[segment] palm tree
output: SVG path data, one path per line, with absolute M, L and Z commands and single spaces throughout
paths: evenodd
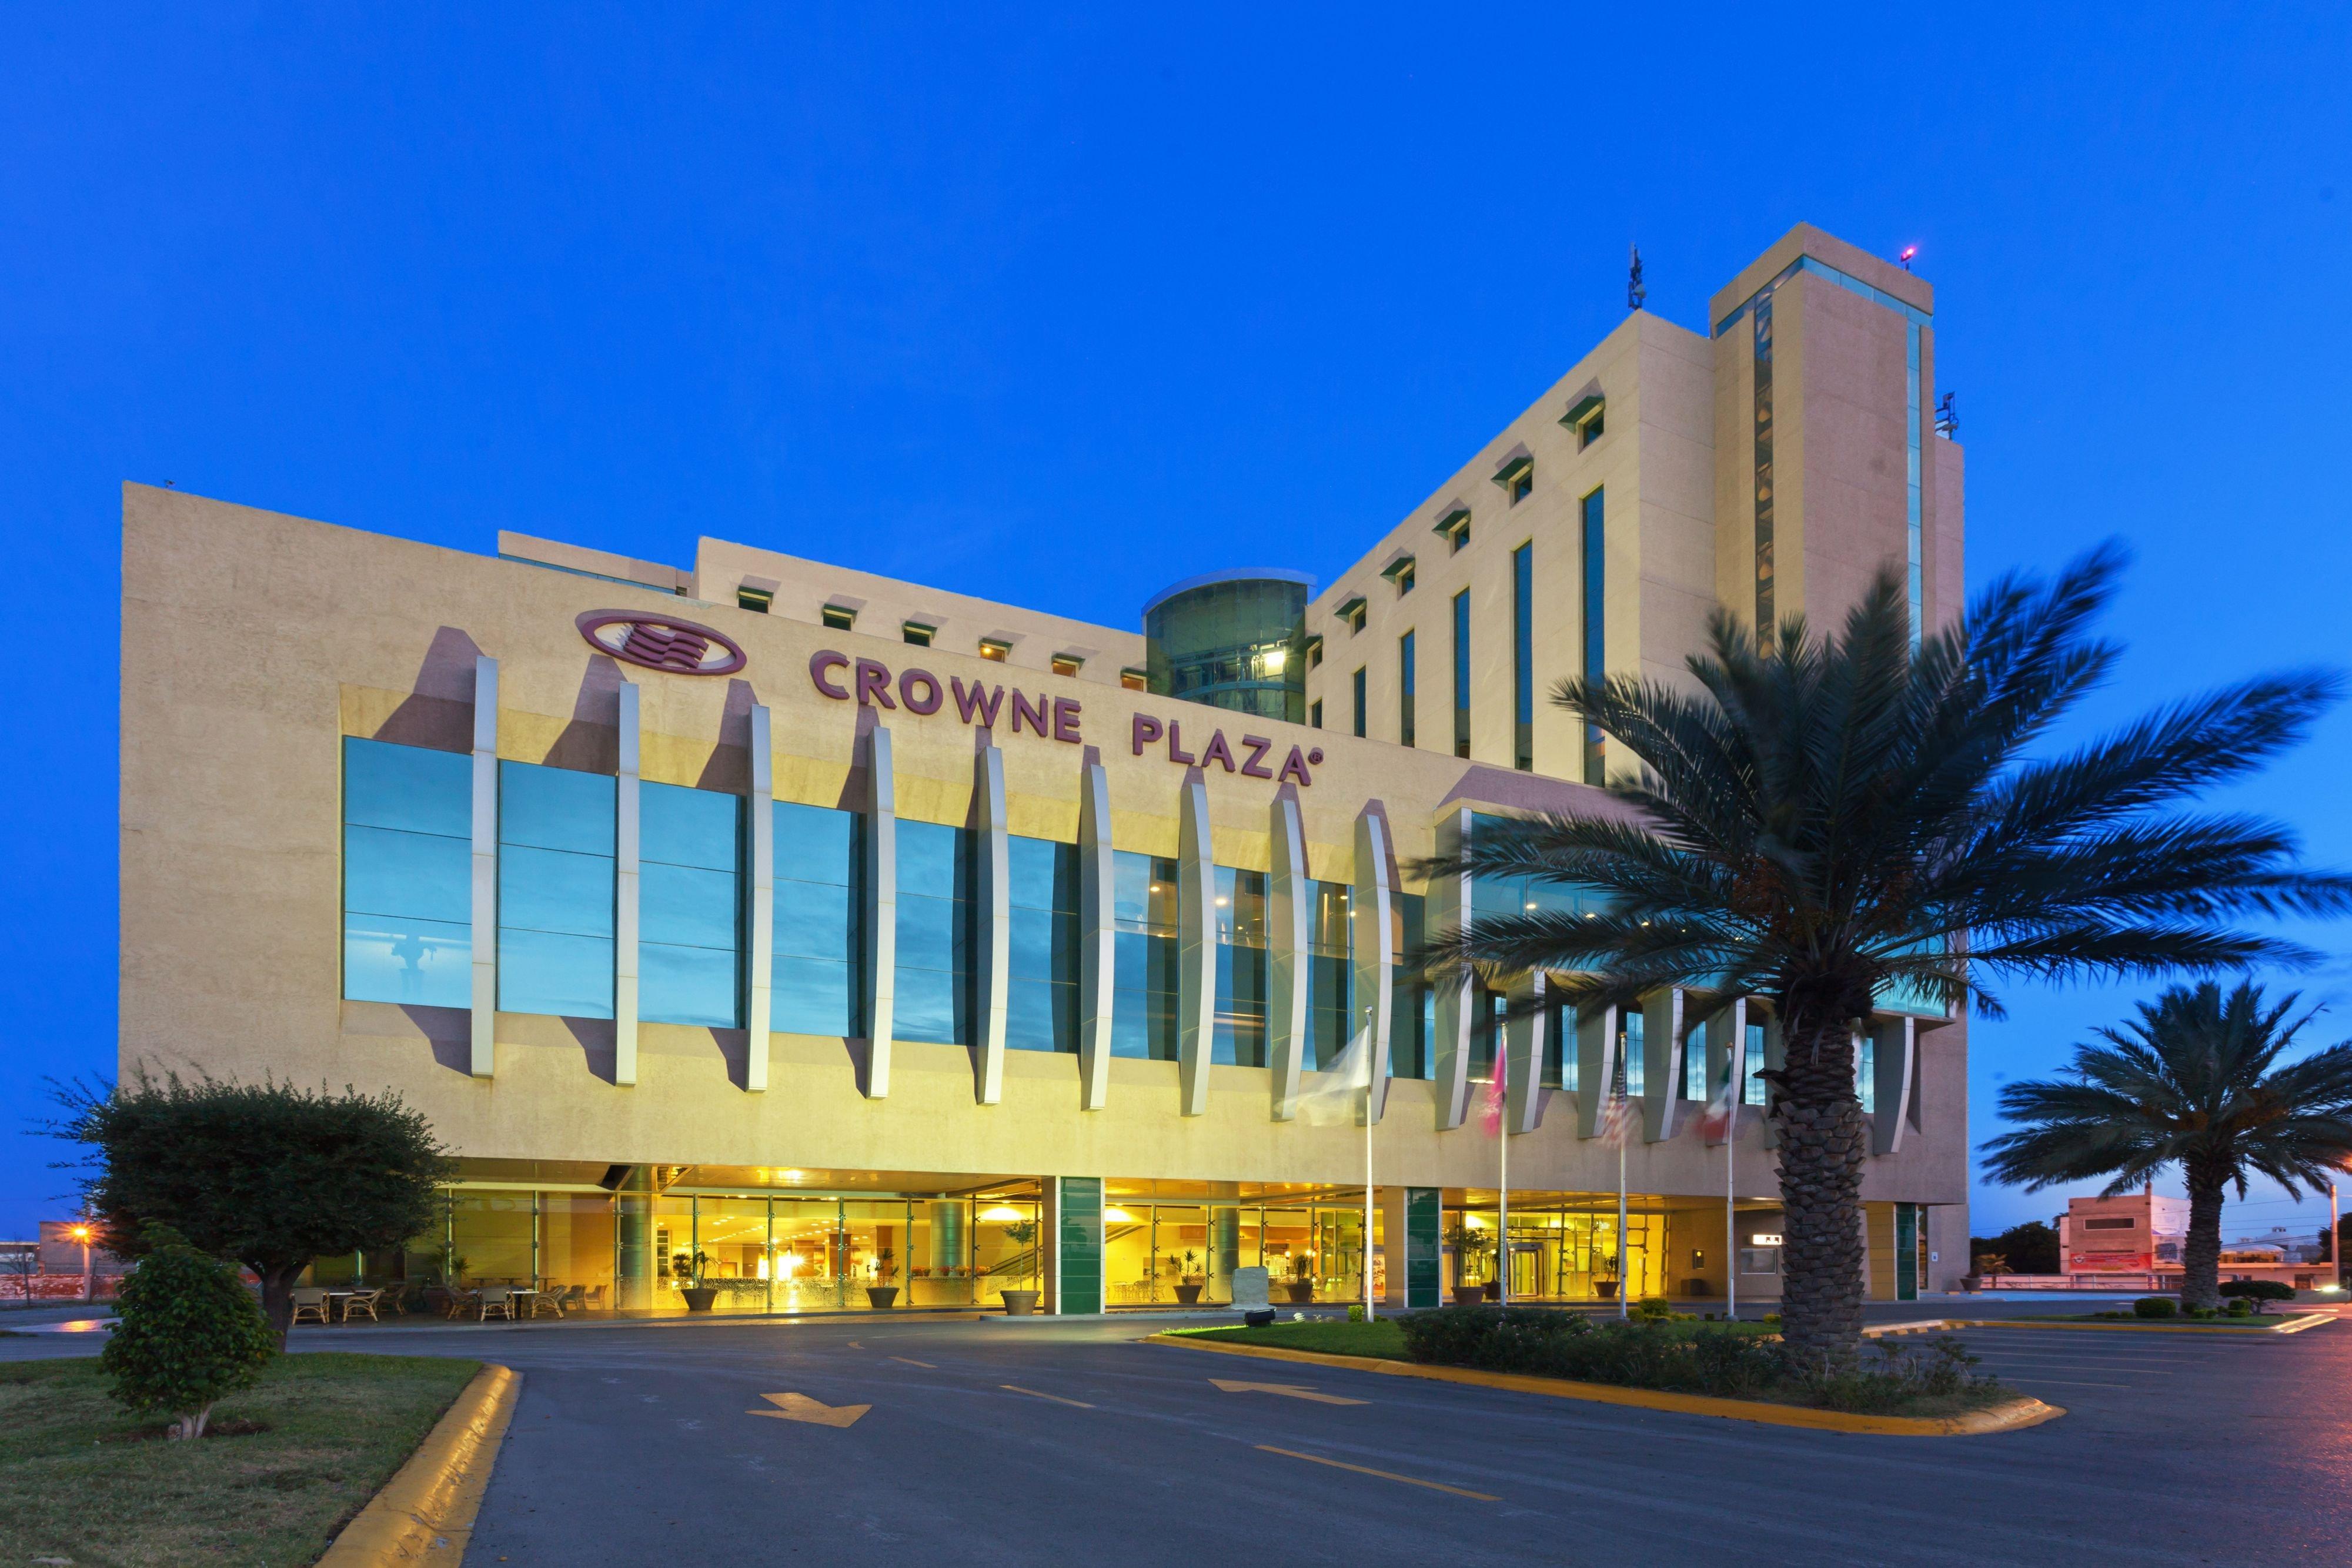
M 2232 924 L 2242 915 L 2336 912 L 2352 904 L 2352 877 L 2299 870 L 2291 832 L 2241 815 L 2180 814 L 2167 809 L 2251 770 L 2301 738 L 2338 691 L 2333 674 L 2306 672 L 2258 679 L 2157 711 L 2106 737 L 2057 755 L 2032 753 L 2058 722 L 2116 668 L 2119 648 L 2089 633 L 2123 564 L 2111 546 L 2076 561 L 2051 582 L 2012 575 L 1990 586 L 1962 620 L 1912 644 L 1903 583 L 1892 569 L 1882 572 L 1834 635 L 1817 636 L 1797 618 L 1760 643 L 1720 610 L 1685 685 L 1622 676 L 1562 681 L 1554 695 L 1640 767 L 1612 766 L 1608 807 L 1486 827 L 1423 871 L 1521 877 L 1597 894 L 1586 911 L 1547 909 L 1483 919 L 1439 937 L 1423 956 L 1437 972 L 1554 973 L 1554 989 L 1580 1003 L 1622 1001 L 1667 985 L 1765 998 L 1783 1030 L 1785 1065 L 1770 1076 L 1784 1207 L 1784 1335 L 1800 1354 L 1843 1364 L 1859 1352 L 1864 1286 L 1859 1193 L 1866 1133 L 1855 1091 L 1854 1029 L 1894 990 L 2002 1016 L 1987 978 L 2120 977 L 2308 961 L 2305 948 Z
M 2299 1198 L 2303 1185 L 2323 1186 L 2352 1153 L 2352 1042 L 2338 1043 L 2281 1066 L 2278 1060 L 2315 1015 L 2287 1020 L 2298 999 L 2293 993 L 2267 1009 L 2259 985 L 2242 981 L 2227 994 L 2210 981 L 2169 988 L 2124 1026 L 2096 1030 L 2104 1044 L 2078 1044 L 2063 1078 L 2011 1082 L 1999 1096 L 2001 1116 L 2020 1127 L 1986 1144 L 1988 1175 L 2032 1189 L 2107 1176 L 2106 1196 L 2148 1182 L 2168 1166 L 2179 1166 L 2189 1199 L 2189 1226 L 2184 1251 L 2184 1303 L 2195 1308 L 2217 1305 L 2221 1218 L 2226 1187 L 2234 1185 L 2242 1202 L 2250 1173 L 2266 1176 Z

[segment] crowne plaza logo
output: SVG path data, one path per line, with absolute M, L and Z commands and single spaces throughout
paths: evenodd
M 583 614 L 576 622 L 583 638 L 595 649 L 625 663 L 651 670 L 694 675 L 726 675 L 742 670 L 748 659 L 741 646 L 719 630 L 684 620 L 633 612 L 601 611 Z

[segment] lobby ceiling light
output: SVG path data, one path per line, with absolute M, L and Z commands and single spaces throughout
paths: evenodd
M 982 1211 L 978 1217 L 982 1221 L 997 1222 L 1014 1222 L 1025 1219 L 1027 1216 L 1024 1211 L 1008 1204 L 1000 1203 Z
M 1133 1216 L 1122 1208 L 1113 1207 L 1104 1209 L 1102 1218 L 1108 1223 L 1133 1223 Z

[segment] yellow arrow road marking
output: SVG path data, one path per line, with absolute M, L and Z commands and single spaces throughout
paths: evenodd
M 1496 1496 L 1314 1455 L 1265 1445 L 1256 1445 L 1257 1449 L 1358 1473 L 1465 1497 L 1476 1500 L 1494 1501 L 1502 1500 Z
M 936 1369 L 935 1364 L 900 1356 L 893 1355 L 889 1359 L 904 1364 L 928 1369 Z
M 847 1348 L 863 1351 L 864 1347 L 860 1342 L 853 1340 L 847 1343 Z
M 841 1406 L 829 1406 L 806 1396 L 796 1393 L 771 1393 L 759 1396 L 777 1408 L 747 1410 L 750 1415 L 845 1428 L 854 1424 L 872 1407 L 868 1405 L 847 1405 Z
M 1055 1396 L 1018 1385 L 1005 1385 L 1000 1386 L 1006 1390 L 1082 1408 L 1097 1408 L 1093 1405 Z
M 1336 1406 L 1359 1406 L 1370 1403 L 1364 1400 L 1327 1395 L 1304 1386 L 1280 1384 L 1210 1379 L 1214 1385 L 1225 1392 L 1256 1392 L 1272 1394 Z

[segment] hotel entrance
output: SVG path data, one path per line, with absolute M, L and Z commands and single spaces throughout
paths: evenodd
M 1364 1255 L 1362 1189 L 1263 1186 L 1234 1183 L 1223 1191 L 1114 1179 L 1107 1183 L 1104 1218 L 1105 1304 L 1110 1309 L 1232 1303 L 1235 1270 L 1258 1265 L 1267 1269 L 1269 1299 L 1277 1303 L 1340 1302 L 1362 1300 Z M 1375 1246 L 1381 1232 L 1375 1217 Z

